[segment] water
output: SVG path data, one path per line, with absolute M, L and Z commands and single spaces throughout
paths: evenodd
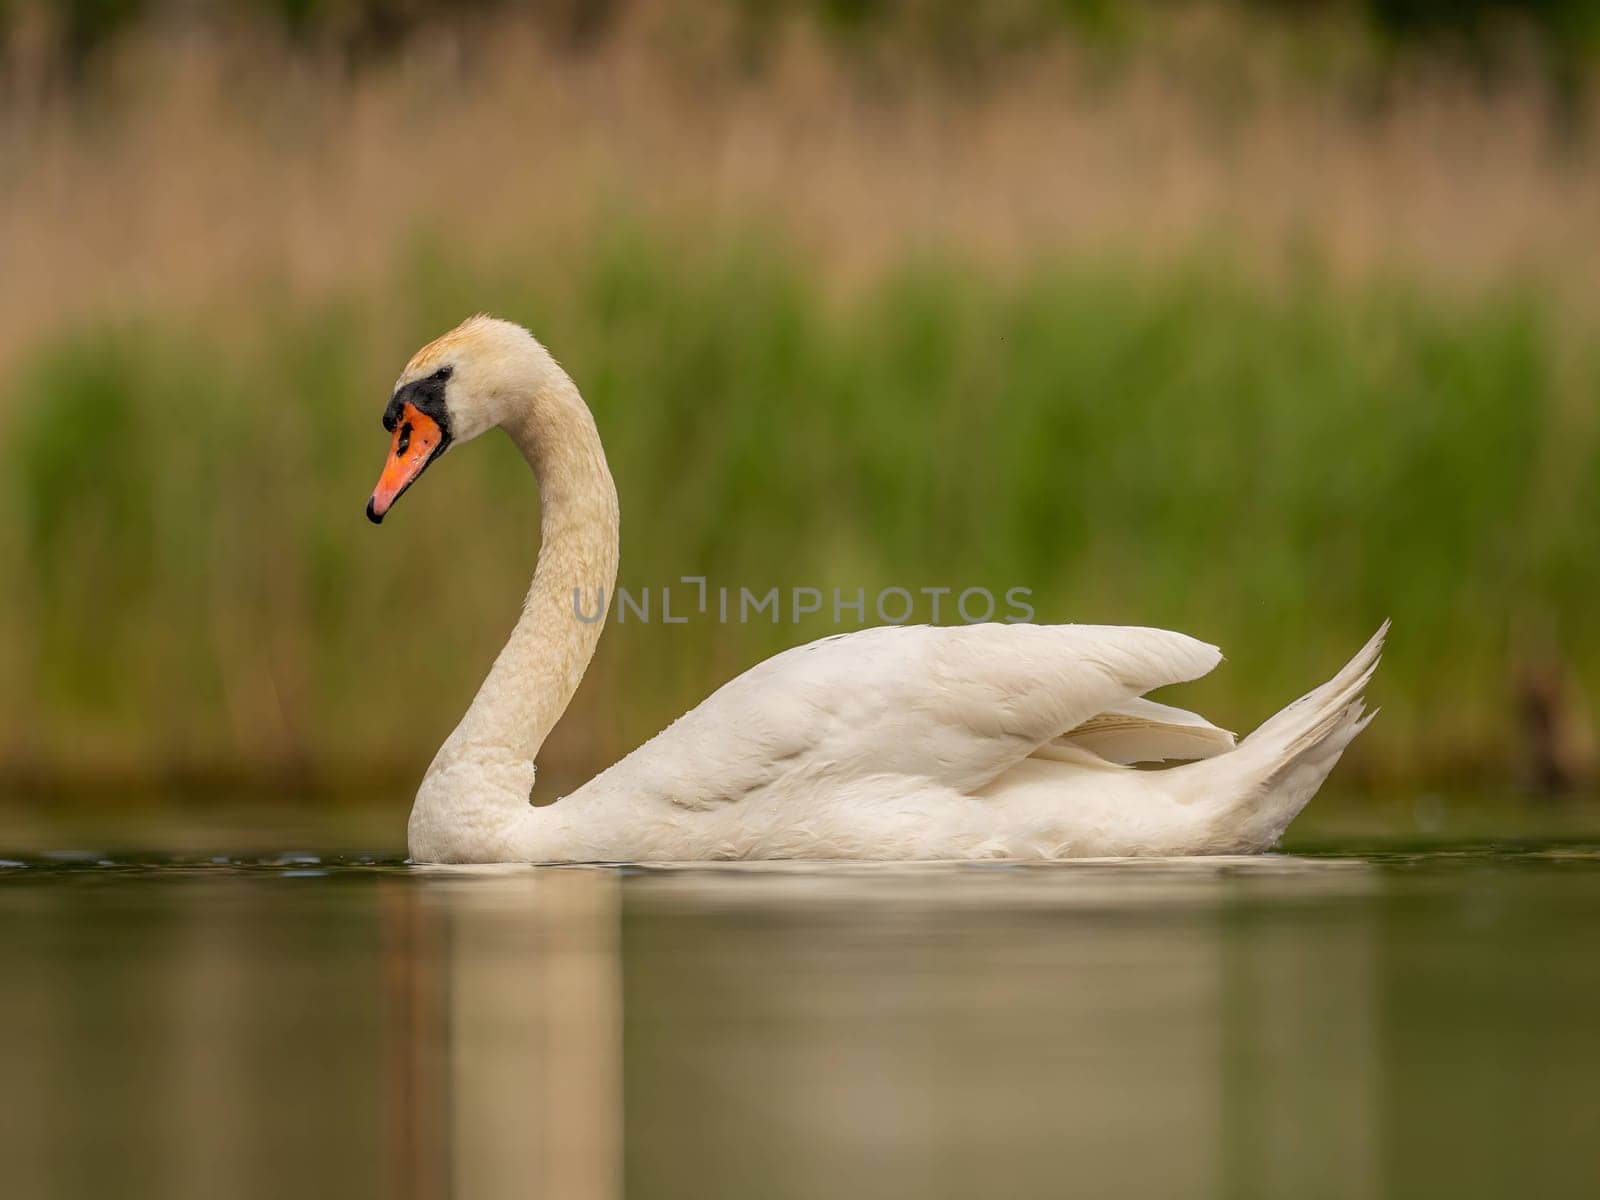
M 414 869 L 374 855 L 138 856 L 104 851 L 0 857 L 0 1193 L 17 1197 L 610 1197 L 1479 1196 L 1600 1195 L 1600 844 L 1545 843 L 1172 862 L 965 866 Z

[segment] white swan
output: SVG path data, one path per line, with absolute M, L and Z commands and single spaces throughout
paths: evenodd
M 384 415 L 393 445 L 367 513 L 376 522 L 431 462 L 451 447 L 498 425 L 512 437 L 537 475 L 542 510 L 540 554 L 522 615 L 463 719 L 438 752 L 419 788 L 407 831 L 412 859 L 433 862 L 698 860 L 740 858 L 895 859 L 1045 858 L 1253 852 L 1271 848 L 1366 722 L 1359 695 L 1376 668 L 1386 625 L 1334 679 L 1278 713 L 1242 742 L 1196 715 L 1145 700 L 1143 692 L 1203 676 L 1221 659 L 1218 649 L 1178 633 L 1140 627 L 1000 625 L 882 627 L 829 637 L 781 653 L 732 680 L 659 735 L 573 793 L 543 807 L 530 804 L 537 752 L 577 688 L 604 624 L 577 617 L 573 595 L 611 597 L 618 564 L 618 501 L 595 425 L 571 378 L 525 329 L 480 315 L 421 349 L 404 369 Z M 1203 759 L 1160 770 L 1135 770 L 1128 763 Z

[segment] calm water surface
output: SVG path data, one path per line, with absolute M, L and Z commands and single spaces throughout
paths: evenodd
M 643 1197 L 1600 1196 L 1600 844 L 1542 843 L 1215 860 L 1039 865 L 419 869 L 365 854 L 165 858 L 93 851 L 0 859 L 0 1194 L 18 1197 Z

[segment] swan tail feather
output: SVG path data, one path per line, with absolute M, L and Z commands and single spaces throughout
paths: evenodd
M 1215 807 L 1214 843 L 1217 853 L 1269 849 L 1314 795 L 1349 744 L 1378 713 L 1366 711 L 1361 695 L 1377 668 L 1390 622 L 1386 622 L 1338 674 L 1267 720 L 1230 752 L 1174 770 L 1184 773 L 1194 803 Z

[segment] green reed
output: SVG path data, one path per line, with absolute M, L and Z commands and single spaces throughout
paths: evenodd
M 536 495 L 521 460 L 501 437 L 451 454 L 374 530 L 361 512 L 387 443 L 377 421 L 391 381 L 413 346 L 480 307 L 524 321 L 567 363 L 596 413 L 623 501 L 623 585 L 656 588 L 690 575 L 735 588 L 1026 587 L 1039 620 L 1168 624 L 1220 643 L 1231 656 L 1214 678 L 1173 695 L 1242 730 L 1331 672 L 1386 615 L 1396 630 L 1374 697 L 1387 711 L 1352 755 L 1351 779 L 1505 778 L 1516 757 L 1516 677 L 1530 661 L 1596 678 L 1600 630 L 1592 615 L 1600 567 L 1600 369 L 1591 332 L 1558 319 L 1530 287 L 1462 302 L 1400 284 L 1338 286 L 1313 269 L 1268 284 L 1241 279 L 1219 253 L 1162 270 L 1072 260 L 1005 275 L 951 261 L 910 262 L 851 296 L 826 294 L 801 257 L 752 239 L 712 249 L 637 228 L 561 252 L 535 249 L 497 268 L 464 267 L 424 244 L 378 289 L 307 305 L 264 289 L 253 322 L 137 315 L 40 347 L 7 384 L 0 550 L 14 565 L 0 599 L 0 766 L 54 777 L 218 775 L 387 785 L 414 777 L 463 707 L 514 616 L 537 549 Z M 827 611 L 800 624 L 616 624 L 548 756 L 557 773 L 601 766 L 739 669 L 786 645 L 835 628 Z

